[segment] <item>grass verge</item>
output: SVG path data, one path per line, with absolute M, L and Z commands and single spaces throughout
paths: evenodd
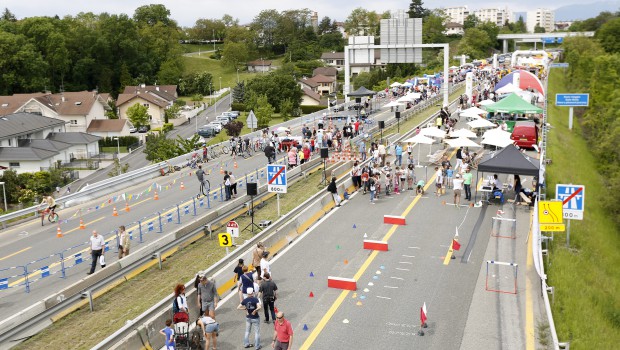
M 549 133 L 548 156 L 553 162 L 547 168 L 548 198 L 555 198 L 555 184 L 560 183 L 570 183 L 586 185 L 584 221 L 572 220 L 570 231 L 570 248 L 566 247 L 564 233 L 557 233 L 553 242 L 547 271 L 550 285 L 555 287 L 555 301 L 552 307 L 556 329 L 560 341 L 569 341 L 572 349 L 615 349 L 620 342 L 620 268 L 620 254 L 618 244 L 619 231 L 597 198 L 612 195 L 603 187 L 602 178 L 597 169 L 597 159 L 589 152 L 588 141 L 582 137 L 582 132 L 579 122 L 575 123 L 572 131 L 568 130 L 568 109 L 555 107 L 551 102 L 548 110 L 550 123 L 553 127 Z M 571 92 L 566 87 L 564 72 L 560 69 L 552 69 L 550 77 L 548 91 L 548 100 L 552 101 L 557 93 Z

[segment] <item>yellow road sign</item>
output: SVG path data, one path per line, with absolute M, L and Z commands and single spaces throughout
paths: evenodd
M 540 224 L 540 230 L 543 231 L 556 231 L 556 232 L 560 231 L 565 231 L 565 225 L 563 224 Z
M 232 246 L 232 241 L 231 234 L 227 233 L 220 233 L 218 235 L 220 246 L 224 247 L 228 247 Z
M 563 219 L 563 206 L 562 201 L 539 201 L 539 224 L 561 224 Z

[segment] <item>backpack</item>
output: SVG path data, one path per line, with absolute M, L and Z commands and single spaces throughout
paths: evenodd
M 173 302 L 172 308 L 173 312 L 173 314 L 175 314 L 179 312 L 180 310 L 178 304 L 178 302 L 177 297 L 174 297 Z

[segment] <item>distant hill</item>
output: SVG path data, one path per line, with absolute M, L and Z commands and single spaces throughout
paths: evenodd
M 585 4 L 578 4 L 563 6 L 555 9 L 555 21 L 583 20 L 597 16 L 601 12 L 605 11 L 614 12 L 620 11 L 620 1 L 600 1 L 602 2 L 597 2 Z

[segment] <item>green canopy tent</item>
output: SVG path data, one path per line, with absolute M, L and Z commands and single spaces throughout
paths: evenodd
M 527 102 L 520 97 L 516 93 L 512 93 L 498 102 L 490 105 L 483 106 L 484 109 L 490 112 L 503 113 L 515 113 L 524 114 L 541 113 L 544 111 L 542 109 Z

